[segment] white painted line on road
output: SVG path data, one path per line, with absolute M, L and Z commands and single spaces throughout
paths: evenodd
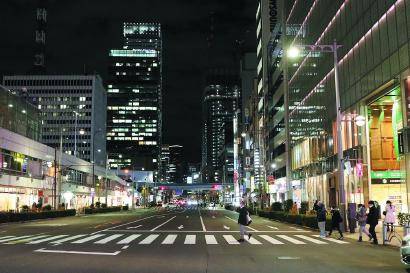
M 293 227 L 289 227 L 292 229 L 299 231 L 303 231 L 304 230 L 299 228 Z
M 125 245 L 127 246 L 124 246 L 120 249 L 125 249 L 129 248 L 129 245 Z
M 218 243 L 214 235 L 205 235 L 206 244 L 214 245 L 218 244 Z
M 249 226 L 246 226 L 247 228 L 253 231 L 259 231 Z M 237 223 L 237 221 L 227 216 L 225 216 L 226 218 L 231 220 L 236 223 Z
M 10 241 L 6 243 L 3 244 L 13 244 L 24 243 L 29 242 L 36 239 L 43 238 L 48 236 L 50 235 L 41 235 L 39 236 L 31 237 L 22 239 L 14 240 Z
M 212 219 L 215 219 L 216 218 L 213 214 L 212 217 Z
M 181 225 L 177 228 L 180 230 L 184 228 L 184 227 L 185 226 Z
M 254 244 L 258 245 L 263 244 L 261 242 L 252 237 L 249 239 L 248 238 L 246 235 L 244 239 L 249 243 L 252 244 Z
M 156 234 L 151 234 L 153 235 L 150 235 L 140 242 L 139 244 L 150 244 L 160 235 Z
M 58 244 L 69 241 L 88 235 L 89 234 L 81 234 L 73 236 L 72 236 L 62 239 L 55 241 L 49 243 L 53 244 Z
M 333 238 L 326 237 L 328 238 L 323 238 L 321 239 L 329 241 L 339 244 L 348 244 L 350 243 L 342 240 L 338 240 Z M 320 237 L 320 235 L 312 235 L 315 237 Z
M 106 244 L 106 243 L 116 239 L 124 235 L 125 234 L 115 234 L 110 236 L 95 242 L 93 243 L 96 244 Z
M 27 235 L 25 236 L 21 236 L 17 237 L 13 236 L 11 238 L 5 239 L 0 240 L 0 243 L 14 240 L 17 240 L 30 237 L 34 235 Z
M 223 228 L 227 230 L 231 230 L 229 229 L 231 228 L 225 225 L 223 225 Z
M 34 241 L 32 241 L 26 244 L 38 244 L 43 242 L 50 241 L 56 239 L 63 238 L 61 237 L 66 237 L 69 235 L 59 235 L 55 236 L 47 238 Z
M 97 231 L 93 233 L 90 234 L 92 235 L 105 231 L 109 231 L 109 230 L 117 228 L 122 226 L 131 224 L 141 221 L 155 217 L 158 217 L 158 215 L 152 215 L 144 218 L 138 219 L 134 221 L 129 222 L 119 225 L 104 229 L 104 230 Z
M 133 241 L 137 238 L 141 236 L 141 234 L 135 234 L 131 235 L 116 243 L 119 244 L 127 244 Z
M 198 210 L 199 214 L 202 227 L 202 230 L 205 231 L 206 231 L 205 225 L 204 224 L 203 219 L 200 212 L 200 211 L 199 207 Z
M 264 235 L 260 235 L 258 236 L 264 239 L 272 244 L 284 244 L 284 243 L 271 237 L 272 236 Z
M 294 244 L 306 244 L 305 242 L 295 239 L 286 235 L 276 235 L 279 237 L 290 242 Z
M 106 235 L 107 234 L 98 234 L 88 237 L 72 242 L 71 243 L 75 244 L 79 244 L 93 240 Z
M 175 241 L 177 237 L 177 235 L 175 234 L 171 234 L 169 235 L 163 240 L 162 244 L 173 244 Z
M 0 238 L 1 239 L 12 238 L 16 236 L 3 236 L 1 237 Z
M 278 230 L 278 228 L 276 227 L 267 225 L 267 227 L 271 229 Z
M 224 238 L 228 244 L 230 244 L 239 245 L 240 243 L 231 235 L 223 235 Z
M 73 251 L 55 250 L 48 250 L 43 248 L 41 249 L 36 250 L 33 252 L 50 253 L 56 253 L 71 254 L 90 255 L 100 255 L 111 256 L 115 256 L 122 252 L 121 251 L 111 252 L 113 253 L 105 252 L 91 252 Z
M 297 260 L 301 258 L 299 257 L 294 257 L 286 256 L 282 256 L 280 257 L 276 257 L 280 260 Z
M 205 231 L 199 230 L 157 230 L 154 232 L 159 233 L 239 233 L 239 230 L 209 230 Z M 297 233 L 297 234 L 304 233 L 311 233 L 311 231 L 298 231 L 268 230 L 258 231 L 260 230 L 252 232 L 255 233 L 288 233 L 292 234 Z M 112 230 L 106 232 L 110 232 L 132 233 L 137 232 L 133 230 Z M 138 233 L 149 233 L 152 231 L 148 230 L 138 230 Z
M 186 235 L 185 239 L 184 244 L 195 244 L 196 242 L 196 235 Z
M 296 235 L 294 236 L 311 242 L 312 242 L 316 244 L 328 244 L 327 242 L 321 241 L 304 235 Z
M 135 229 L 140 227 L 144 225 L 139 225 L 137 226 L 131 227 L 127 227 L 127 229 Z
M 155 231 L 155 230 L 169 222 L 175 218 L 177 217 L 175 216 L 172 217 L 166 221 L 152 229 L 151 230 L 151 231 Z

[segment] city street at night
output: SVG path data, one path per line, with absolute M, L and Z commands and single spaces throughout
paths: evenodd
M 10 224 L 0 226 L 0 254 L 1 272 L 40 272 L 44 273 L 51 272 L 116 272 L 188 273 L 251 272 L 259 273 L 268 272 L 306 272 L 319 273 L 336 272 L 357 273 L 361 272 L 388 273 L 406 272 L 399 260 L 398 248 L 371 245 L 367 242 L 359 243 L 349 239 L 342 241 L 332 238 L 321 239 L 317 237 L 318 232 L 260 218 L 254 217 L 254 223 L 247 228 L 254 236 L 242 243 L 236 242 L 239 237 L 237 220 L 237 213 L 220 209 L 200 209 L 192 208 L 152 209 L 141 212 L 141 208 L 137 212 L 115 213 L 41 221 L 33 223 Z

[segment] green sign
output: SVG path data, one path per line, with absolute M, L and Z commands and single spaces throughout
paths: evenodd
M 381 179 L 398 178 L 405 178 L 405 175 L 403 171 L 399 170 L 390 170 L 388 171 L 371 171 L 371 179 Z

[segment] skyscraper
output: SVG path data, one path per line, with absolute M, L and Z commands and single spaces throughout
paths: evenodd
M 233 146 L 233 118 L 235 113 L 239 106 L 240 91 L 239 84 L 239 78 L 237 74 L 227 70 L 212 70 L 207 76 L 203 99 L 203 122 L 202 164 L 201 168 L 202 176 L 202 180 L 208 182 L 221 182 L 221 176 L 219 155 L 229 146 Z
M 107 140 L 107 148 L 109 152 L 109 161 L 111 168 L 123 168 L 142 169 L 157 172 L 160 161 L 162 117 L 162 56 L 162 47 L 161 26 L 157 23 L 124 23 L 123 28 L 124 43 L 122 49 L 112 49 L 109 54 L 110 60 L 109 72 L 110 78 L 108 85 Z

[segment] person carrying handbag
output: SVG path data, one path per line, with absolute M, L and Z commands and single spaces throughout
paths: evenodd
M 246 207 L 245 206 L 244 201 L 241 201 L 240 206 L 239 212 L 238 223 L 240 227 L 240 239 L 238 239 L 238 242 L 244 242 L 244 236 L 247 235 L 248 235 L 248 240 L 251 238 L 252 234 L 247 231 L 246 228 L 252 221 L 252 220 L 249 215 L 249 213 Z

